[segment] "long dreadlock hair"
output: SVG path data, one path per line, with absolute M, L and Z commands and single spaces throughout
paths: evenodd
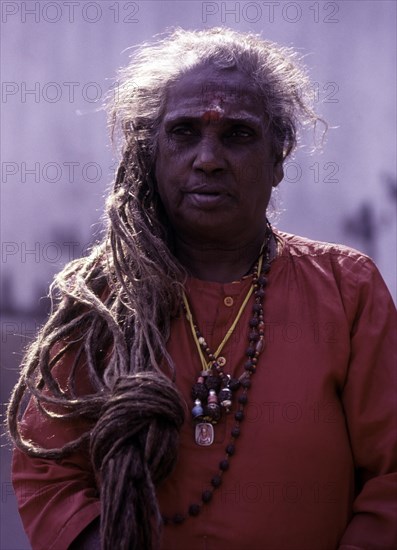
M 179 310 L 185 273 L 173 252 L 172 234 L 156 190 L 154 171 L 159 128 L 166 106 L 167 92 L 178 79 L 196 67 L 210 64 L 220 69 L 235 68 L 248 75 L 268 117 L 275 159 L 282 163 L 296 147 L 299 125 L 315 124 L 320 120 L 311 107 L 309 81 L 294 52 L 252 35 L 221 28 L 199 31 L 178 30 L 152 44 L 144 44 L 136 52 L 130 65 L 121 72 L 116 95 L 110 107 L 110 120 L 113 137 L 120 135 L 122 156 L 113 188 L 107 201 L 108 230 L 102 242 L 88 257 L 70 262 L 55 279 L 51 289 L 54 306 L 50 317 L 25 355 L 19 380 L 13 391 L 8 410 L 9 431 L 17 447 L 32 457 L 59 459 L 89 444 L 93 466 L 101 480 L 101 539 L 103 549 L 150 549 L 158 545 L 161 522 L 155 491 L 156 486 L 169 475 L 175 464 L 178 446 L 178 433 L 184 419 L 184 405 L 173 383 L 174 365 L 166 350 L 172 316 Z M 60 448 L 44 448 L 22 437 L 19 422 L 27 394 L 35 401 L 41 414 L 61 422 L 81 418 L 89 420 L 94 428 Z M 60 386 L 52 371 L 72 350 L 74 359 L 68 375 L 67 389 Z M 93 390 L 89 395 L 79 395 L 76 389 L 77 366 L 82 359 Z M 164 364 L 169 368 L 168 376 L 164 370 Z

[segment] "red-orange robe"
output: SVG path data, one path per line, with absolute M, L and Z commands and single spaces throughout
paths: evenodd
M 279 250 L 270 270 L 264 304 L 266 347 L 260 356 L 257 371 L 253 376 L 235 455 L 220 487 L 198 517 L 188 519 L 181 525 L 164 526 L 162 550 L 376 550 L 397 548 L 396 421 L 396 312 L 390 295 L 377 269 L 369 258 L 347 247 L 316 242 L 278 232 Z M 98 491 L 88 455 L 82 452 L 58 462 L 31 458 L 16 450 L 13 465 L 13 480 L 23 522 L 34 550 L 66 550 L 71 542 L 100 512 Z M 179 459 L 175 471 L 157 491 L 162 514 L 186 513 L 190 504 L 199 503 L 202 491 L 210 487 L 210 481 L 225 453 L 234 421 L 233 414 L 225 416 L 215 428 L 215 443 L 210 446 L 197 446 L 189 411 L 193 404 L 189 393 L 202 367 L 186 318 L 182 316 L 173 320 L 168 349 L 176 365 L 176 384 L 186 401 L 188 413 L 181 432 Z M 216 349 L 235 317 L 252 281 L 249 276 L 240 281 L 225 284 L 189 279 L 187 285 L 189 299 L 197 324 L 212 349 Z M 25 433 L 47 447 L 61 445 L 80 433 L 82 426 L 76 423 L 61 427 L 42 417 L 32 403 L 23 420 Z M 221 354 L 226 358 L 225 372 L 238 377 L 243 373 L 246 356 L 248 323 L 252 315 L 252 296 L 235 330 Z M 69 360 L 56 367 L 60 377 L 68 370 Z

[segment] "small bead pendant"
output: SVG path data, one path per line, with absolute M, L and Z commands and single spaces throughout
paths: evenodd
M 208 406 L 211 407 L 213 405 L 218 403 L 218 399 L 215 390 L 211 389 L 209 392 L 208 402 Z
M 192 410 L 192 415 L 193 419 L 197 419 L 196 420 L 203 416 L 204 410 L 203 412 L 203 408 L 199 399 L 197 399 L 196 401 L 195 399 L 195 404 Z
M 205 413 L 213 423 L 218 422 L 221 416 L 221 411 L 217 396 L 215 390 L 211 389 L 208 396 L 207 405 L 205 409 Z
M 212 424 L 208 423 L 198 423 L 195 428 L 195 441 L 197 445 L 204 446 L 208 446 L 212 444 L 214 440 L 214 429 Z
M 230 389 L 226 387 L 221 390 L 219 394 L 219 398 L 221 406 L 225 408 L 228 412 L 232 404 L 232 393 Z

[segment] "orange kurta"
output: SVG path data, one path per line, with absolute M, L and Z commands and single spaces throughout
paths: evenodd
M 267 344 L 259 359 L 257 371 L 253 377 L 235 454 L 221 486 L 199 516 L 164 528 L 163 550 L 327 550 L 390 549 L 397 547 L 396 458 L 396 314 L 390 295 L 378 271 L 370 259 L 349 248 L 316 242 L 277 232 L 279 243 L 278 257 L 272 262 L 264 305 Z M 29 458 L 17 450 L 14 455 L 13 478 L 24 526 L 35 550 L 65 550 L 75 537 L 100 511 L 97 488 L 88 457 L 83 453 L 58 462 Z M 210 479 L 217 472 L 234 423 L 232 414 L 225 416 L 215 428 L 215 443 L 202 448 L 194 442 L 192 422 L 188 413 L 181 432 L 179 459 L 175 471 L 157 491 L 161 510 L 166 516 L 186 512 L 189 504 L 199 502 L 202 491 L 210 487 Z M 189 279 L 187 285 L 189 298 L 197 324 L 212 349 L 216 348 L 235 317 L 251 283 L 250 276 L 238 282 L 225 284 Z M 176 383 L 190 410 L 192 404 L 190 392 L 201 366 L 186 319 L 182 316 L 173 321 L 168 349 L 176 365 Z M 31 405 L 24 419 L 24 429 L 47 446 L 58 446 L 80 431 L 80 426 L 56 428 Z M 252 298 L 222 353 L 227 361 L 224 371 L 238 377 L 244 370 L 248 323 L 251 316 Z M 67 360 L 57 368 L 65 370 L 69 365 Z

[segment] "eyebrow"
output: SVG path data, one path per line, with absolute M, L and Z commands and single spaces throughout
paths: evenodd
M 165 115 L 163 120 L 164 124 L 168 124 L 174 122 L 188 122 L 201 121 L 204 114 L 211 111 L 211 109 L 205 109 L 199 114 L 190 114 L 174 112 L 169 113 Z M 239 115 L 227 116 L 221 116 L 219 122 L 224 122 L 238 124 L 244 124 L 242 123 L 250 124 L 256 126 L 262 126 L 263 120 L 259 117 L 252 115 L 248 113 L 243 113 Z

